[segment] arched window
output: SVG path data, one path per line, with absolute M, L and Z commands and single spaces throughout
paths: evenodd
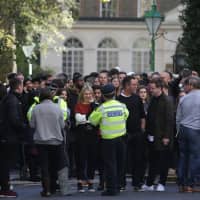
M 65 44 L 64 42 L 65 49 L 63 52 L 63 72 L 67 74 L 71 79 L 72 77 L 74 72 L 81 72 L 79 73 L 83 74 L 83 45 L 81 41 L 76 38 L 71 38 L 67 40 L 66 40 Z
M 150 44 L 149 40 L 144 38 L 140 38 L 133 44 L 132 55 L 132 70 L 137 73 L 148 72 L 150 71 Z
M 113 39 L 109 38 L 105 38 L 107 39 L 104 39 L 99 43 L 98 48 L 97 55 L 97 59 L 98 71 L 104 70 L 105 69 L 109 70 L 114 67 L 118 66 L 118 47 L 116 43 Z

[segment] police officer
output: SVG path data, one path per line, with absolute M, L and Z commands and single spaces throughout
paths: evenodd
M 109 84 L 102 87 L 102 92 L 105 102 L 95 110 L 91 114 L 89 117 L 89 121 L 94 125 L 100 125 L 100 129 L 102 140 L 102 155 L 104 163 L 105 176 L 106 184 L 106 190 L 101 194 L 104 196 L 113 196 L 119 194 L 120 183 L 123 173 L 123 169 L 125 161 L 125 145 L 123 137 L 126 133 L 126 121 L 128 117 L 129 113 L 127 109 L 125 104 L 123 104 L 116 100 L 113 100 L 114 94 L 115 89 L 113 85 Z
M 55 95 L 56 91 L 57 88 L 53 85 L 52 87 L 52 85 L 48 88 L 52 90 L 53 102 L 58 104 L 58 105 L 62 111 L 63 115 L 64 121 L 66 121 L 68 117 L 68 109 L 67 102 L 63 99 L 58 96 Z M 36 96 L 35 95 L 34 100 L 33 104 L 30 107 L 27 113 L 27 116 L 29 122 L 31 119 L 32 111 L 35 106 L 40 103 L 40 100 L 38 96 Z

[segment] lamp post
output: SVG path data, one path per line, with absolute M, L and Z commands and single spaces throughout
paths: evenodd
M 29 66 L 28 68 L 29 76 L 32 76 L 32 65 L 30 61 L 32 53 L 33 53 L 33 50 L 35 46 L 35 44 L 31 44 L 33 45 L 27 45 L 22 47 L 24 54 L 27 59 Z
M 153 0 L 153 3 L 151 7 L 151 10 L 147 11 L 146 11 L 144 16 L 147 27 L 148 30 L 151 36 L 151 71 L 154 71 L 155 69 L 155 37 L 163 19 L 163 18 L 159 12 L 158 13 L 157 6 L 155 0 Z

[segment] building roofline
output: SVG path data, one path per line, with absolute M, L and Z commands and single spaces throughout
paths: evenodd
M 112 21 L 117 22 L 115 21 L 122 22 L 144 22 L 144 18 L 130 17 L 129 18 L 125 17 L 114 17 L 110 18 L 109 16 L 109 18 L 97 17 L 81 17 L 77 20 L 80 21 L 104 21 L 108 22 L 109 21 L 114 22 Z

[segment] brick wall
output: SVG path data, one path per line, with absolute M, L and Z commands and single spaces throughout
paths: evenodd
M 137 0 L 119 0 L 119 16 L 122 17 L 136 17 L 137 15 Z
M 157 3 L 158 9 L 162 14 L 166 12 L 171 10 L 180 4 L 180 0 L 157 0 Z
M 119 17 L 137 17 L 137 0 L 113 0 L 116 1 L 116 16 Z M 83 17 L 99 17 L 99 12 L 100 0 L 80 0 L 80 16 Z M 156 0 L 157 2 L 158 10 L 162 13 L 166 12 L 176 7 L 180 2 L 180 0 Z
M 98 17 L 99 15 L 99 1 L 101 0 L 80 0 L 80 16 L 83 17 Z

